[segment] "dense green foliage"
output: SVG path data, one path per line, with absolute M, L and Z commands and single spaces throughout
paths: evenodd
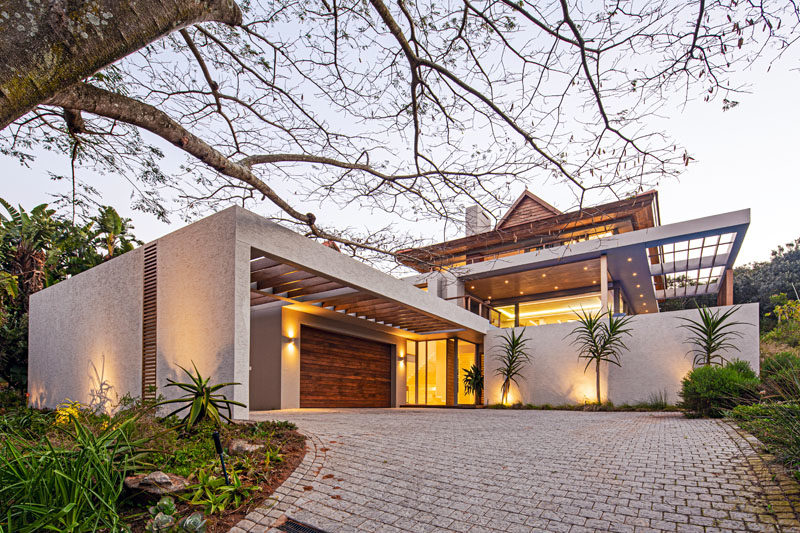
M 722 417 L 729 410 L 738 405 L 745 405 L 755 403 L 759 398 L 759 389 L 760 381 L 747 362 L 734 360 L 723 366 L 706 365 L 695 368 L 682 380 L 682 389 L 680 393 L 682 400 L 681 406 L 695 416 L 714 417 Z
M 800 405 L 796 402 L 783 402 L 781 403 L 769 403 L 737 406 L 731 412 L 731 417 L 744 429 L 757 437 L 774 454 L 792 470 L 796 478 L 800 481 Z
M 610 311 L 605 313 L 599 312 L 595 314 L 582 310 L 575 313 L 578 325 L 574 328 L 570 335 L 574 338 L 571 344 L 578 346 L 578 358 L 586 360 L 585 372 L 591 364 L 595 363 L 596 379 L 596 395 L 597 403 L 601 404 L 600 377 L 600 363 L 605 362 L 621 366 L 620 358 L 622 351 L 628 349 L 622 340 L 625 335 L 631 336 L 630 330 L 627 326 L 631 316 L 613 316 Z
M 774 328 L 777 323 L 777 319 L 773 313 L 776 302 L 770 297 L 784 293 L 795 299 L 799 299 L 794 289 L 800 290 L 800 237 L 798 239 L 774 250 L 769 261 L 757 262 L 736 268 L 734 272 L 734 302 L 740 304 L 758 302 L 760 306 L 761 329 L 765 332 Z
M 79 532 L 103 530 L 119 531 L 124 528 L 117 508 L 126 475 L 134 468 L 139 457 L 141 442 L 130 441 L 128 436 L 132 418 L 118 425 L 108 427 L 97 435 L 77 419 L 72 418 L 73 431 L 68 434 L 75 443 L 70 446 L 59 447 L 47 439 L 31 442 L 24 436 L 5 431 L 3 448 L 0 452 L 0 514 L 8 531 L 31 532 L 46 530 Z
M 20 206 L 16 208 L 0 198 L 4 213 L 0 212 L 0 310 L 0 378 L 19 388 L 24 388 L 27 375 L 27 354 L 28 304 L 30 295 L 69 276 L 77 274 L 133 248 L 138 241 L 131 234 L 130 220 L 120 217 L 111 206 L 100 207 L 98 215 L 79 222 L 74 222 L 63 217 L 45 204 L 39 205 L 28 211 Z
M 282 468 L 285 454 L 298 452 L 304 448 L 303 437 L 295 432 L 295 425 L 284 422 L 261 422 L 253 424 L 226 424 L 219 428 L 207 422 L 198 424 L 189 431 L 178 425 L 176 417 L 163 418 L 154 416 L 155 402 L 142 403 L 125 397 L 114 415 L 93 412 L 74 402 L 67 402 L 55 411 L 40 411 L 17 405 L 0 412 L 0 531 L 121 531 L 133 521 L 154 531 L 187 532 L 205 530 L 205 521 L 195 510 L 217 513 L 234 509 L 258 494 L 260 484 L 269 480 L 276 468 Z M 145 502 L 129 500 L 122 484 L 126 475 L 156 470 L 188 477 L 197 482 L 186 496 L 179 496 L 181 511 L 175 511 L 173 502 L 162 501 L 149 509 L 149 517 L 140 506 Z M 211 434 L 219 430 L 224 443 L 239 438 L 265 447 L 261 453 L 229 457 L 229 472 L 233 472 L 234 486 L 220 486 L 221 472 Z M 5 394 L 14 404 L 18 395 Z
M 800 357 L 790 352 L 782 352 L 765 358 L 761 365 L 761 378 L 763 386 L 765 399 L 772 401 L 793 401 L 799 399 L 795 393 L 800 390 Z

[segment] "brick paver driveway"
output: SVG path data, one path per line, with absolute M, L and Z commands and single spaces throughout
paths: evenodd
M 286 419 L 294 422 L 310 437 L 307 458 L 266 507 L 252 513 L 233 531 L 266 531 L 283 515 L 329 532 L 352 531 L 510 531 L 798 531 L 791 508 L 784 508 L 763 475 L 756 476 L 759 458 L 745 440 L 723 421 L 691 420 L 670 413 L 601 413 L 544 411 L 399 409 L 304 410 L 255 413 L 253 419 Z

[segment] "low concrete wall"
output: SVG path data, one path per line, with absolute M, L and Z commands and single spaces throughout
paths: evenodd
M 53 408 L 67 398 L 108 411 L 126 392 L 138 396 L 141 391 L 142 298 L 143 250 L 138 248 L 32 295 L 30 299 L 28 390 L 32 406 Z
M 692 348 L 685 343 L 690 333 L 679 325 L 686 323 L 680 318 L 697 318 L 696 309 L 666 313 L 635 315 L 630 322 L 631 335 L 624 340 L 629 349 L 621 355 L 621 367 L 605 364 L 601 366 L 601 398 L 619 404 L 645 402 L 652 393 L 665 392 L 669 403 L 677 403 L 682 378 L 692 369 L 692 357 L 686 354 Z M 575 327 L 574 323 L 527 327 L 525 332 L 533 363 L 527 366 L 518 387 L 512 387 L 510 401 L 537 404 L 570 404 L 595 401 L 595 372 L 593 364 L 584 372 L 586 361 L 577 359 L 577 346 L 571 345 L 570 333 Z M 734 316 L 736 321 L 747 323 L 736 328 L 743 336 L 735 342 L 741 351 L 727 353 L 726 358 L 737 358 L 748 361 L 755 371 L 759 372 L 759 325 L 758 304 L 745 304 Z M 508 330 L 494 329 L 486 335 L 485 363 L 486 397 L 489 404 L 500 403 L 501 380 L 495 373 L 498 366 L 496 356 L 503 342 L 503 336 Z

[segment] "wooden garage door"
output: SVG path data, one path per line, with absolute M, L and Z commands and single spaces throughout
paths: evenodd
M 300 383 L 300 407 L 390 407 L 391 383 L 391 356 L 390 345 L 303 326 L 301 332 Z

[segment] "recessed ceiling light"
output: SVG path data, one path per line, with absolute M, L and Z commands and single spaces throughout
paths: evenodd
M 643 298 L 643 294 L 638 295 L 641 297 L 639 298 Z
M 542 276 L 544 279 L 546 276 L 546 274 L 543 273 Z
M 488 299 L 491 299 L 492 297 L 493 296 L 488 296 Z
M 632 258 L 630 257 L 628 257 L 627 260 L 628 262 L 632 262 Z
M 472 289 L 475 289 L 475 286 L 473 285 L 469 287 Z
M 505 280 L 505 284 L 508 284 L 510 282 L 507 280 Z
M 637 283 L 636 288 L 640 288 L 640 284 L 638 284 Z
M 643 306 L 646 306 L 648 304 L 645 302 L 644 301 Z
M 558 290 L 558 286 L 556 286 L 555 285 L 554 290 Z
M 595 284 L 598 282 L 595 280 L 593 280 L 592 283 Z
M 587 271 L 585 270 L 588 270 L 588 266 L 584 266 L 583 269 L 583 270 Z
M 520 295 L 523 295 L 524 294 L 523 291 L 520 291 Z
M 632 274 L 634 277 L 638 275 L 636 274 L 638 273 L 634 272 Z

